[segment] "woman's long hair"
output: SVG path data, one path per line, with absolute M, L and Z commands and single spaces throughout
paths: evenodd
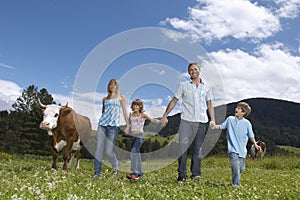
M 116 93 L 118 97 L 119 93 L 119 84 L 117 80 L 115 79 L 111 79 L 108 84 L 107 87 L 108 97 L 107 95 L 108 99 L 110 99 L 112 95 L 112 91 L 110 90 L 110 86 L 113 85 L 117 86 L 116 87 Z

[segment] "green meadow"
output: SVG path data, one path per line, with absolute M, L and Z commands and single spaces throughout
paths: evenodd
M 246 170 L 242 175 L 241 179 L 242 187 L 235 187 L 231 185 L 231 170 L 229 161 L 227 157 L 207 157 L 202 160 L 202 174 L 200 182 L 194 182 L 190 180 L 180 184 L 176 183 L 177 173 L 177 162 L 161 160 L 143 162 L 145 171 L 149 171 L 143 177 L 136 181 L 127 180 L 126 176 L 128 172 L 122 171 L 117 175 L 112 175 L 110 167 L 105 165 L 102 173 L 99 179 L 92 179 L 93 171 L 93 160 L 81 160 L 79 170 L 72 169 L 67 172 L 62 172 L 62 161 L 59 160 L 59 169 L 56 171 L 50 171 L 51 161 L 51 157 L 42 157 L 26 155 L 24 156 L 12 156 L 4 153 L 0 153 L 0 199 L 68 199 L 72 200 L 81 199 L 177 199 L 300 199 L 300 159 L 298 155 L 265 157 L 263 160 L 253 160 L 247 157 L 246 166 Z M 162 162 L 166 162 L 170 163 L 167 167 L 156 170 L 148 170 L 154 169 L 157 164 Z M 120 163 L 129 169 L 130 163 L 128 161 Z

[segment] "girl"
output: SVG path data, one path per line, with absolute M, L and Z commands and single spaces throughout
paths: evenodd
M 108 156 L 112 166 L 114 175 L 118 173 L 118 161 L 115 154 L 113 150 L 116 138 L 118 134 L 118 129 L 120 117 L 120 109 L 122 108 L 123 113 L 125 121 L 127 126 L 125 132 L 129 130 L 129 121 L 128 116 L 126 110 L 126 100 L 125 96 L 121 95 L 119 92 L 119 85 L 116 79 L 111 79 L 108 84 L 107 88 L 108 94 L 107 96 L 103 98 L 102 103 L 103 103 L 102 110 L 102 114 L 99 120 L 99 124 L 97 132 L 97 143 L 94 162 L 94 178 L 98 178 L 101 172 L 102 168 L 102 162 L 104 147 L 105 145 L 105 149 L 107 156 Z
M 133 180 L 138 180 L 140 176 L 143 176 L 142 165 L 141 157 L 140 153 L 140 149 L 144 141 L 143 129 L 145 120 L 147 119 L 151 121 L 152 122 L 159 124 L 161 122 L 160 121 L 151 117 L 145 113 L 144 114 L 143 103 L 140 99 L 136 99 L 132 102 L 131 107 L 132 111 L 129 115 L 130 128 L 131 150 L 130 154 L 131 166 L 131 172 L 127 177 L 128 179 Z M 126 134 L 129 133 L 125 131 Z

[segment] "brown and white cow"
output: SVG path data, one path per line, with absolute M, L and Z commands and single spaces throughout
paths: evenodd
M 257 159 L 258 158 L 262 159 L 266 153 L 266 146 L 265 142 L 263 142 L 259 140 L 257 142 L 258 147 L 259 145 L 261 149 L 259 150 L 256 149 L 254 144 L 252 144 L 250 151 L 250 155 L 253 159 Z
M 63 170 L 65 171 L 70 168 L 72 164 L 72 160 L 75 155 L 77 159 L 75 169 L 79 168 L 80 150 L 82 149 L 83 145 L 88 139 L 90 135 L 91 131 L 91 123 L 89 118 L 81 115 L 75 112 L 72 108 L 67 105 L 61 106 L 53 104 L 47 105 L 43 105 L 40 101 L 40 99 L 38 99 L 40 105 L 43 111 L 43 120 L 40 124 L 40 128 L 48 131 L 48 134 L 52 136 L 53 160 L 52 167 L 53 171 L 57 169 L 57 160 L 59 152 L 63 150 L 63 161 L 64 159 Z

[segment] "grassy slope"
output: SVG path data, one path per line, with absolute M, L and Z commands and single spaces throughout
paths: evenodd
M 113 176 L 109 167 L 104 166 L 103 172 L 100 178 L 96 180 L 91 179 L 93 172 L 93 162 L 90 160 L 82 160 L 80 169 L 76 171 L 73 169 L 67 173 L 62 173 L 60 164 L 60 169 L 56 172 L 50 171 L 51 158 L 45 158 L 41 159 L 33 158 L 18 158 L 13 156 L 9 158 L 5 157 L 1 157 L 0 168 L 0 199 L 106 199 L 122 199 L 126 198 L 131 199 L 295 199 L 299 198 L 300 189 L 300 162 L 299 157 L 267 157 L 261 161 L 259 160 L 255 161 L 247 159 L 245 172 L 242 176 L 242 187 L 235 187 L 231 186 L 231 171 L 229 161 L 227 157 L 210 157 L 203 160 L 202 176 L 200 182 L 196 183 L 189 180 L 182 184 L 175 184 L 177 164 L 175 161 L 163 169 L 146 173 L 144 177 L 135 182 L 130 181 L 125 178 L 128 172 L 123 172 Z M 142 163 L 147 168 L 156 164 L 152 162 Z M 128 165 L 130 163 L 122 163 Z
M 277 146 L 280 148 L 292 153 L 292 154 L 299 155 L 300 157 L 300 148 L 293 147 L 289 146 Z

